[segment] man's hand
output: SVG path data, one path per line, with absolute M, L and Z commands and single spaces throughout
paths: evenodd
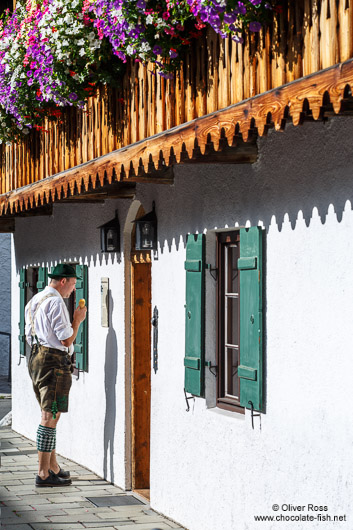
M 73 321 L 75 321 L 79 323 L 83 322 L 85 320 L 87 312 L 87 307 L 85 306 L 82 308 L 79 306 L 75 309 L 73 317 Z
M 73 331 L 73 335 L 70 337 L 60 342 L 66 347 L 70 347 L 76 338 L 78 331 L 79 325 L 85 320 L 87 312 L 87 308 L 86 306 L 82 308 L 78 306 L 75 310 L 74 312 L 72 324 Z

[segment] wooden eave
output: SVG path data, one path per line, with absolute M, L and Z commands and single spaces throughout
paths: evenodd
M 135 143 L 75 167 L 0 196 L 0 215 L 7 217 L 18 216 L 22 212 L 46 206 L 59 201 L 95 201 L 110 198 L 132 198 L 137 182 L 173 183 L 173 168 L 174 164 L 211 163 L 253 163 L 257 157 L 256 137 L 266 135 L 269 128 L 284 130 L 286 123 L 291 122 L 296 126 L 301 124 L 306 120 L 321 120 L 334 115 L 349 115 L 353 113 L 353 59 L 349 60 L 223 109 L 196 119 Z

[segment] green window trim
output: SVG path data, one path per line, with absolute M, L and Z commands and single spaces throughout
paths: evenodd
M 80 371 L 88 371 L 88 321 L 87 318 L 80 324 L 75 343 L 74 348 L 76 363 L 76 369 Z M 88 265 L 76 265 L 76 274 L 83 279 L 76 281 L 76 306 L 77 307 L 79 299 L 85 298 L 87 304 L 88 298 Z
M 28 270 L 24 267 L 20 269 L 20 280 L 19 284 L 20 292 L 20 307 L 19 334 L 19 338 L 20 346 L 19 344 L 20 354 L 21 357 L 26 355 L 26 348 L 25 325 L 25 307 L 29 300 L 27 298 L 27 289 L 29 286 Z M 38 292 L 44 290 L 48 283 L 48 271 L 47 267 L 38 267 L 37 275 L 36 290 Z
M 263 407 L 263 340 L 262 285 L 262 264 L 263 260 L 262 251 L 262 239 L 263 231 L 261 227 L 240 228 L 240 256 L 238 260 L 238 266 L 240 277 L 240 364 L 238 368 L 238 374 L 240 381 L 240 405 L 246 408 L 250 408 L 253 403 L 254 410 L 261 411 Z
M 184 364 L 185 372 L 184 387 L 185 391 L 196 396 L 204 396 L 204 377 L 205 363 L 204 340 L 204 330 L 205 310 L 204 306 L 205 286 L 205 234 L 187 235 L 186 252 L 186 260 L 184 265 L 186 273 L 186 292 L 185 315 L 185 349 Z

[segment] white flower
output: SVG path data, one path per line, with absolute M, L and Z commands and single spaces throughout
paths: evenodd
M 79 39 L 81 40 L 78 40 L 76 44 L 79 46 L 84 46 L 85 44 L 85 40 L 83 39 Z
M 134 49 L 134 47 L 130 45 L 128 45 L 126 49 L 127 54 L 129 55 L 133 55 Z
M 146 18 L 146 24 L 152 24 L 153 22 L 153 16 L 149 14 Z
M 142 43 L 140 48 L 142 52 L 148 52 L 151 48 L 151 47 L 147 42 L 143 42 L 145 43 Z
M 79 52 L 80 57 L 81 56 L 84 56 L 86 53 L 84 48 L 81 48 Z
M 73 22 L 73 16 L 72 18 L 71 14 L 67 14 L 64 19 L 64 22 L 69 25 L 71 25 Z
M 112 9 L 111 12 L 111 16 L 113 17 L 117 17 L 121 16 L 121 10 L 117 9 Z

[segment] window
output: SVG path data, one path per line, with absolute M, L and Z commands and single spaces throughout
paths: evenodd
M 185 371 L 184 390 L 202 398 L 205 394 L 205 366 L 216 368 L 217 380 L 217 390 L 216 405 L 221 408 L 243 412 L 245 407 L 261 411 L 263 406 L 262 299 L 262 228 L 256 227 L 217 232 L 217 300 L 211 299 L 205 290 L 205 270 L 211 266 L 205 264 L 205 235 L 201 234 L 189 235 L 187 239 L 185 269 L 186 275 L 185 334 L 185 352 L 184 363 Z M 205 304 L 216 304 L 217 337 L 208 337 L 207 343 L 211 344 L 215 339 L 217 352 L 216 365 L 205 358 Z
M 218 357 L 217 361 L 218 371 L 217 405 L 223 408 L 236 407 L 240 407 L 240 384 L 238 372 L 238 368 L 240 363 L 240 350 L 239 346 L 240 330 L 239 315 L 240 317 L 239 272 L 238 268 L 239 248 L 240 239 L 239 232 L 235 232 L 219 233 L 217 237 L 218 281 Z
M 22 268 L 20 271 L 20 280 L 19 284 L 20 290 L 20 318 L 19 325 L 20 331 L 19 335 L 20 347 L 20 355 L 25 357 L 26 353 L 25 326 L 25 306 L 34 295 L 45 288 L 48 284 L 48 269 L 45 267 L 30 267 L 26 269 Z M 88 324 L 86 319 L 80 326 L 74 345 L 74 362 L 77 370 L 84 371 L 88 371 Z M 72 264 L 76 266 L 76 274 L 83 279 L 76 281 L 76 289 L 65 302 L 68 308 L 70 316 L 70 320 L 72 321 L 74 309 L 77 307 L 79 299 L 85 298 L 87 302 L 88 294 L 88 267 L 85 265 Z
M 20 280 L 19 284 L 20 290 L 20 315 L 19 326 L 20 356 L 26 356 L 27 343 L 25 337 L 25 307 L 31 298 L 40 291 L 44 289 L 47 284 L 47 268 L 43 267 L 29 267 L 28 269 L 22 268 L 20 271 Z

